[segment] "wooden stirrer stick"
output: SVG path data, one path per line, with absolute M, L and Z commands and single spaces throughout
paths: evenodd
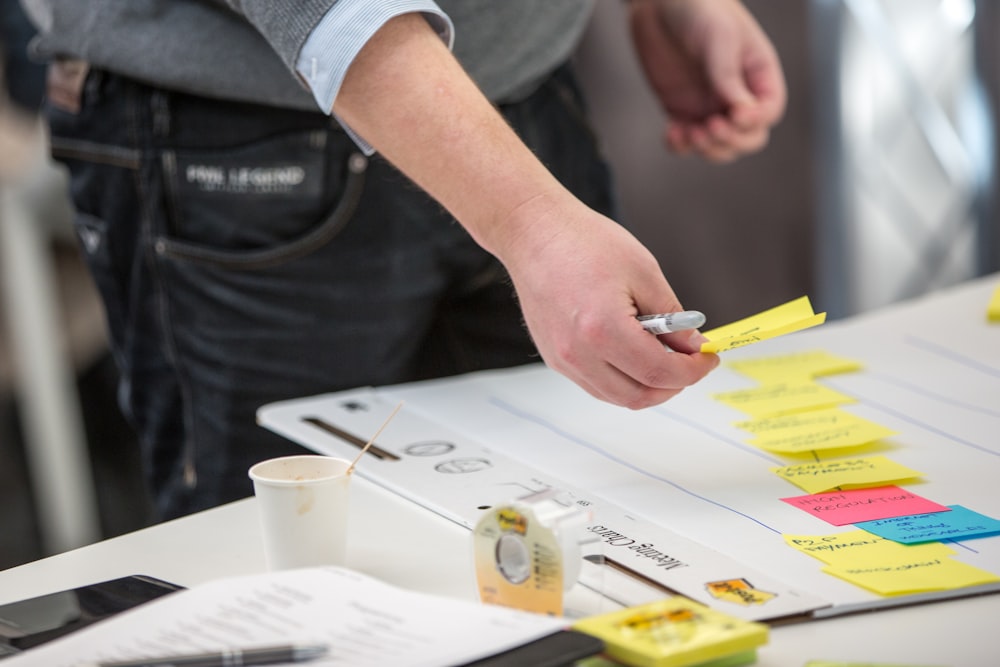
M 351 474 L 363 455 L 374 442 L 382 431 L 395 416 L 401 408 L 404 402 L 400 402 L 377 430 L 371 438 L 364 446 L 349 467 L 346 472 L 347 475 Z

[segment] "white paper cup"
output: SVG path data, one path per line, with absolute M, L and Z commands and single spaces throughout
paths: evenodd
M 298 455 L 271 459 L 256 464 L 249 469 L 259 509 L 267 567 L 272 570 L 345 564 L 350 475 L 346 474 L 351 462 L 344 459 L 318 455 Z

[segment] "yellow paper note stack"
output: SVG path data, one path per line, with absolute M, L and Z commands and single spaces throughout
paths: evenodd
M 680 596 L 675 596 L 662 600 L 580 620 L 573 624 L 574 629 L 598 637 L 606 643 L 605 653 L 613 659 L 634 667 L 688 667 L 696 665 L 726 665 L 732 667 L 749 664 L 756 660 L 756 648 L 766 643 L 768 638 L 768 627 L 764 624 L 742 620 Z

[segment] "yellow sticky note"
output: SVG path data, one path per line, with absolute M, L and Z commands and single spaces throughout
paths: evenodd
M 772 472 L 794 484 L 808 493 L 813 494 L 836 488 L 847 489 L 869 486 L 882 486 L 919 477 L 922 473 L 891 460 L 884 456 L 870 456 L 838 459 L 829 461 L 812 462 L 788 466 L 771 468 Z
M 827 566 L 822 570 L 880 595 L 886 596 L 955 589 L 990 583 L 1000 582 L 1000 576 L 951 558 L 916 558 L 877 564 L 856 563 L 844 566 Z
M 829 375 L 857 371 L 863 367 L 859 361 L 837 356 L 823 350 L 810 351 L 727 362 L 727 366 L 740 373 L 761 382 L 770 382 L 792 378 L 812 378 Z
M 858 421 L 831 428 L 811 430 L 794 430 L 786 433 L 776 432 L 750 440 L 749 444 L 773 452 L 787 454 L 798 454 L 817 451 L 857 447 L 869 444 L 896 434 L 896 432 L 888 428 L 866 420 Z
M 939 541 L 914 545 L 906 545 L 887 539 L 864 530 L 854 530 L 830 535 L 798 535 L 788 534 L 782 535 L 788 545 L 829 565 L 848 566 L 846 565 L 928 560 L 936 558 L 944 558 L 955 554 L 955 550 Z M 913 547 L 926 547 L 917 551 Z
M 724 326 L 713 329 L 702 333 L 709 341 L 701 345 L 701 352 L 710 353 L 723 352 L 821 324 L 825 321 L 825 313 L 815 314 L 807 296 L 800 298 Z
M 1000 322 L 1000 285 L 995 290 L 988 304 L 987 311 L 987 319 L 991 322 Z
M 770 417 L 757 418 L 735 423 L 734 426 L 759 436 L 763 437 L 773 433 L 809 432 L 844 426 L 860 422 L 874 423 L 839 408 L 833 408 L 816 409 Z
M 774 383 L 747 389 L 718 393 L 711 395 L 717 400 L 757 418 L 776 416 L 800 411 L 827 408 L 854 402 L 854 398 L 825 386 L 808 380 L 800 380 Z
M 686 667 L 705 664 L 750 652 L 749 657 L 754 658 L 756 648 L 768 642 L 769 628 L 765 624 L 744 620 L 680 596 L 674 596 L 639 605 L 584 618 L 573 623 L 572 629 L 598 637 L 604 641 L 606 655 L 625 664 L 637 667 Z

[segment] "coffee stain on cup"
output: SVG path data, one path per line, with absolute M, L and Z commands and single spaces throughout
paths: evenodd
M 309 512 L 313 507 L 315 503 L 315 490 L 308 486 L 296 486 L 296 514 L 303 515 Z

